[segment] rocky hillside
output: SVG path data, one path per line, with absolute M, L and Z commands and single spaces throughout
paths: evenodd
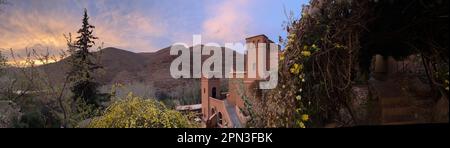
M 98 79 L 100 83 L 105 85 L 117 83 L 127 84 L 138 83 L 152 84 L 156 89 L 169 91 L 173 88 L 179 86 L 184 86 L 198 80 L 194 79 L 175 79 L 170 76 L 170 68 L 171 62 L 178 56 L 170 56 L 170 47 L 165 48 L 151 53 L 136 53 L 112 47 L 108 47 L 96 53 L 99 57 L 99 61 L 103 68 L 102 70 L 99 70 Z M 65 59 L 58 62 L 45 65 L 38 67 L 48 74 L 52 81 L 59 83 L 64 82 L 65 75 L 68 70 L 67 60 Z M 205 60 L 209 56 L 203 56 L 201 60 Z M 223 52 L 227 49 L 223 48 Z M 193 49 L 191 46 L 191 53 Z

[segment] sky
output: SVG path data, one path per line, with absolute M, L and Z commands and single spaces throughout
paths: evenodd
M 87 8 L 91 24 L 96 26 L 94 33 L 99 38 L 99 42 L 103 42 L 103 47 L 115 47 L 134 52 L 153 52 L 176 43 L 192 44 L 192 36 L 196 34 L 201 35 L 203 43 L 213 42 L 221 44 L 227 43 L 244 42 L 245 38 L 254 35 L 264 34 L 277 43 L 279 36 L 286 37 L 286 32 L 283 28 L 283 22 L 287 20 L 291 11 L 294 17 L 298 18 L 303 4 L 307 4 L 309 0 L 9 0 L 8 4 L 0 7 L 0 49 L 5 50 L 11 49 L 19 53 L 27 49 L 34 49 L 38 51 L 55 50 L 66 50 L 66 41 L 63 35 L 71 33 L 74 37 L 81 24 L 83 9 Z

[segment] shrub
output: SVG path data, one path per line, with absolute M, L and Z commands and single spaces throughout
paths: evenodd
M 131 94 L 124 99 L 118 99 L 118 101 L 109 106 L 101 116 L 92 120 L 88 127 L 93 128 L 187 128 L 196 127 L 189 120 L 187 116 L 182 115 L 181 113 L 174 110 L 168 109 L 164 104 L 153 99 L 145 99 L 138 97 L 134 96 Z

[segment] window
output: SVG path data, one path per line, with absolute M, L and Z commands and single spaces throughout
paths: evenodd
M 217 91 L 216 87 L 214 87 L 213 86 L 212 91 L 211 95 L 212 93 L 211 97 L 213 98 L 217 98 L 216 94 L 217 96 L 216 91 Z

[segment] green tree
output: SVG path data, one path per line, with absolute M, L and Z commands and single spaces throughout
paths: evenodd
M 71 53 L 70 62 L 70 66 L 71 68 L 68 73 L 68 78 L 71 83 L 71 90 L 73 94 L 73 101 L 76 102 L 80 99 L 86 103 L 98 107 L 100 106 L 101 100 L 99 96 L 98 91 L 99 84 L 95 80 L 95 70 L 101 68 L 95 61 L 95 55 L 89 51 L 95 44 L 95 40 L 99 39 L 93 35 L 93 30 L 95 26 L 89 24 L 89 17 L 85 8 L 84 13 L 82 27 L 78 31 L 79 36 L 77 37 L 75 42 L 71 42 L 69 39 L 69 53 Z
M 184 115 L 177 111 L 169 109 L 162 103 L 154 99 L 143 99 L 139 97 L 136 97 L 131 94 L 124 99 L 120 99 L 108 107 L 102 116 L 94 119 L 89 123 L 88 127 L 93 128 L 189 128 L 196 127 L 196 124 L 193 124 L 189 119 L 187 115 Z

